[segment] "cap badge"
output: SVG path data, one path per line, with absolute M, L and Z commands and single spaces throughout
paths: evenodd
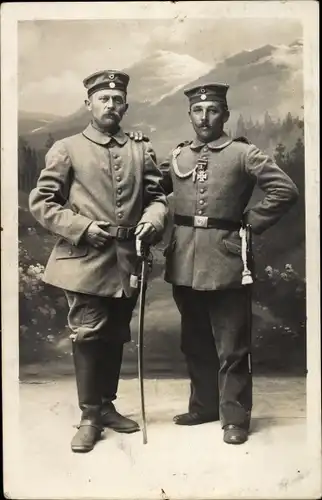
M 206 100 L 207 98 L 206 94 L 201 94 L 200 98 L 202 99 L 200 100 Z
M 115 88 L 115 83 L 114 82 L 110 82 L 109 85 L 110 88 Z

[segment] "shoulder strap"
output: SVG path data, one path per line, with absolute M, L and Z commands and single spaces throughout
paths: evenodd
M 142 141 L 138 142 L 133 140 L 130 141 L 130 146 L 132 154 L 133 163 L 136 170 L 142 170 L 144 167 L 144 146 Z
M 185 141 L 184 141 L 178 144 L 177 147 L 177 148 L 180 147 L 180 148 L 185 147 L 191 144 L 193 142 L 190 140 L 191 141 L 187 140 Z
M 251 144 L 251 143 L 246 137 L 242 136 L 238 137 L 237 137 L 232 140 L 235 142 L 241 142 L 247 144 Z
M 150 140 L 150 138 L 144 134 L 143 133 L 142 140 L 140 141 L 135 141 L 133 140 L 135 139 L 130 137 L 130 132 L 125 132 L 125 135 L 127 135 L 131 141 L 136 142 L 149 142 Z

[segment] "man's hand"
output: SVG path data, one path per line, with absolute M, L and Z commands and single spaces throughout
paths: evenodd
M 137 238 L 138 239 L 143 241 L 147 243 L 152 243 L 156 235 L 156 229 L 151 223 L 147 222 L 145 223 L 141 223 L 136 227 L 135 234 Z
M 107 230 L 110 225 L 110 223 L 102 221 L 93 221 L 89 226 L 86 231 L 84 235 L 86 241 L 96 248 L 100 248 L 104 246 L 111 237 Z
M 127 132 L 127 134 L 132 140 L 133 138 L 135 142 L 147 141 L 150 139 L 141 131 L 130 131 L 132 132 Z

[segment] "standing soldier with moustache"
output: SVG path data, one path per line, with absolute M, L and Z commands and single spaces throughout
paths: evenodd
M 47 229 L 59 237 L 49 259 L 44 276 L 44 281 L 65 291 L 69 307 L 68 322 L 70 327 L 79 403 L 82 412 L 80 424 L 71 444 L 73 452 L 86 452 L 91 450 L 99 438 L 104 426 L 120 432 L 133 432 L 140 429 L 137 423 L 119 414 L 112 403 L 116 398 L 124 344 L 130 340 L 130 322 L 139 292 L 135 286 L 137 274 L 136 238 L 150 244 L 161 238 L 164 229 L 167 207 L 166 197 L 161 187 L 161 174 L 155 164 L 156 158 L 150 144 L 141 140 L 137 141 L 125 134 L 119 124 L 128 108 L 127 97 L 128 75 L 121 72 L 108 70 L 91 75 L 83 81 L 88 94 L 86 105 L 92 116 L 92 121 L 82 133 L 57 141 L 47 153 L 45 167 L 41 172 L 36 188 L 30 193 L 30 209 L 35 218 Z
M 290 178 L 277 166 L 273 160 L 244 138 L 231 139 L 223 130 L 229 116 L 226 98 L 228 86 L 221 84 L 211 84 L 192 88 L 184 92 L 190 103 L 189 117 L 196 134 L 195 140 L 181 143 L 161 166 L 165 191 L 174 195 L 174 226 L 169 246 L 166 252 L 166 269 L 165 280 L 173 284 L 173 296 L 181 315 L 181 348 L 185 356 L 191 383 L 191 392 L 188 412 L 173 418 L 177 425 L 195 425 L 220 419 L 224 433 L 224 442 L 231 444 L 241 444 L 247 440 L 252 408 L 252 376 L 250 363 L 251 343 L 249 286 L 242 286 L 243 261 L 240 229 L 251 226 L 254 235 L 260 234 L 278 221 L 297 200 L 299 191 Z M 246 210 L 256 184 L 265 194 L 263 200 Z

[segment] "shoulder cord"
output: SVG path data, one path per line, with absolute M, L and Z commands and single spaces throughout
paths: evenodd
M 178 157 L 181 151 L 181 146 L 179 146 L 173 151 L 172 156 L 172 163 L 174 171 L 177 176 L 178 177 L 182 179 L 188 178 L 190 176 L 195 172 L 196 168 L 195 166 L 191 171 L 190 171 L 184 174 L 181 172 L 180 172 L 177 161 L 177 157 Z

